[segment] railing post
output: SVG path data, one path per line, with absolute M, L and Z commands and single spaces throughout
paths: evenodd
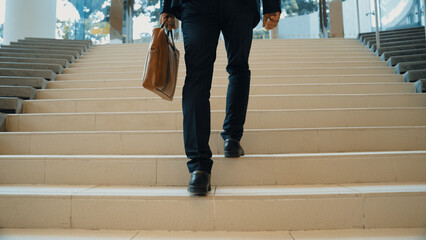
M 376 41 L 377 49 L 380 48 L 380 41 L 379 24 L 379 13 L 378 8 L 379 8 L 378 4 L 378 0 L 374 0 L 375 10 L 375 14 L 376 30 Z
M 362 33 L 361 32 L 360 18 L 359 7 L 359 0 L 356 0 L 357 10 L 357 14 L 358 28 L 358 34 Z

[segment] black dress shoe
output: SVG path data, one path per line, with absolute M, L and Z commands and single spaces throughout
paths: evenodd
M 205 171 L 199 170 L 195 170 L 197 171 L 192 172 L 188 187 L 188 191 L 193 194 L 198 195 L 206 195 L 208 191 L 211 191 L 211 187 L 210 182 L 211 174 Z
M 244 151 L 241 146 L 239 142 L 240 141 L 234 140 L 236 139 L 228 138 L 230 139 L 226 139 L 224 143 L 224 154 L 226 158 L 237 158 L 244 155 Z

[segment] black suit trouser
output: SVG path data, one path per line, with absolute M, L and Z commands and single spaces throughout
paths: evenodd
M 189 171 L 202 170 L 210 172 L 213 164 L 211 150 L 209 146 L 211 121 L 210 116 L 210 92 L 212 81 L 213 69 L 220 32 L 223 34 L 228 61 L 226 69 L 229 74 L 229 81 L 226 99 L 226 116 L 224 120 L 222 135 L 223 139 L 233 138 L 240 140 L 243 134 L 243 126 L 245 121 L 249 95 L 250 73 L 248 62 L 253 32 L 252 24 L 256 14 L 256 9 L 251 9 L 241 0 L 192 0 L 183 2 L 182 10 L 182 28 L 184 40 L 186 69 L 186 75 L 182 99 L 184 140 L 186 156 L 191 160 L 187 163 Z

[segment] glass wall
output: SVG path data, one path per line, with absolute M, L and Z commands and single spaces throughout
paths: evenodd
M 89 39 L 98 44 L 110 43 L 111 33 L 111 4 L 111 0 L 57 0 L 57 22 L 56 37 L 64 39 Z M 254 39 L 260 39 L 278 38 L 283 39 L 314 38 L 329 37 L 329 14 L 328 3 L 334 0 L 281 0 L 282 6 L 282 13 L 280 22 L 276 31 L 267 31 L 263 29 L 261 21 L 254 31 Z M 161 0 L 123 0 L 124 5 L 122 18 L 123 22 L 119 42 L 149 42 L 153 28 L 159 26 L 160 8 Z M 424 26 L 424 0 L 379 0 L 379 30 L 387 30 L 411 27 Z M 370 32 L 375 30 L 374 0 L 342 0 L 343 23 L 345 38 L 355 38 L 359 32 Z M 3 40 L 3 29 L 5 12 L 5 0 L 0 0 L 0 45 Z M 179 28 L 176 34 L 177 40 L 183 40 Z M 325 2 L 325 7 L 320 3 Z
M 57 23 L 56 38 L 67 39 L 75 39 L 79 40 L 86 39 L 91 40 L 96 44 L 105 44 L 110 42 L 110 16 L 111 0 L 57 0 Z
M 320 35 L 326 34 L 328 25 L 326 21 L 327 21 L 327 17 L 323 19 L 325 24 L 320 24 L 320 12 L 321 8 L 319 0 L 281 0 L 282 10 L 281 18 L 278 26 L 277 33 L 277 38 L 284 39 L 307 38 L 318 38 L 322 36 Z M 258 27 L 259 31 L 262 31 L 261 24 Z
M 149 42 L 152 33 L 152 29 L 159 26 L 160 10 L 161 10 L 160 5 L 160 0 L 135 0 L 134 6 L 133 19 L 133 38 L 134 42 Z
M 382 31 L 396 29 L 415 27 L 424 26 L 423 5 L 423 0 L 378 0 L 379 6 L 379 10 L 378 14 L 379 18 L 379 30 Z M 356 37 L 359 32 L 372 32 L 376 30 L 374 0 L 345 0 L 343 3 L 343 7 L 344 27 L 345 37 Z M 359 10 L 359 30 L 358 27 L 358 14 L 357 7 Z
M 3 35 L 4 29 L 5 13 L 5 0 L 0 0 L 0 45 L 3 44 L 3 37 L 4 39 Z
M 380 30 L 388 30 L 404 28 L 415 27 L 421 26 L 421 13 L 420 0 L 379 0 L 380 8 L 379 12 L 380 20 Z

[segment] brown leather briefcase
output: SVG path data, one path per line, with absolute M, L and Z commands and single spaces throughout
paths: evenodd
M 159 28 L 154 28 L 150 45 L 147 54 L 143 77 L 143 87 L 155 93 L 165 100 L 172 101 L 175 92 L 176 86 L 180 54 L 174 43 L 172 31 L 168 31 L 165 29 L 164 24 Z

